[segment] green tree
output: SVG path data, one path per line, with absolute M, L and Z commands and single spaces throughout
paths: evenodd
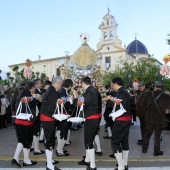
M 9 72 L 6 73 L 6 74 L 8 78 L 9 78 L 9 77 L 11 73 Z
M 17 65 L 13 67 L 12 70 L 15 71 L 19 69 L 19 66 Z
M 147 57 L 149 58 L 143 58 L 138 61 L 137 64 L 136 64 L 132 62 L 131 63 L 127 62 L 124 64 L 122 68 L 116 67 L 115 71 L 110 72 L 103 75 L 104 79 L 104 85 L 109 84 L 107 83 L 111 82 L 114 77 L 120 77 L 123 79 L 125 87 L 127 88 L 130 86 L 132 87 L 133 80 L 134 78 L 138 78 L 141 82 L 141 80 L 145 82 L 145 83 L 149 83 L 153 81 L 158 80 L 158 74 L 160 69 L 157 65 L 156 67 L 156 59 L 150 56 Z
M 41 73 L 40 76 L 40 78 L 43 84 L 44 80 L 45 82 L 46 74 L 45 73 Z
M 35 74 L 36 73 L 32 72 L 32 80 L 36 79 L 35 78 Z

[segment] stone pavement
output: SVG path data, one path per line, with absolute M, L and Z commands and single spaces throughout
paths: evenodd
M 136 144 L 138 139 L 140 139 L 140 129 L 138 125 L 131 126 L 130 131 L 129 143 L 130 145 L 129 164 L 130 170 L 140 170 L 149 169 L 160 170 L 166 169 L 170 169 L 170 131 L 163 131 L 162 135 L 163 139 L 161 143 L 161 148 L 164 152 L 164 156 L 159 156 L 157 157 L 153 156 L 153 149 L 154 137 L 151 138 L 150 142 L 150 146 L 147 153 L 143 154 L 141 151 L 141 146 Z M 66 146 L 65 149 L 69 151 L 70 156 L 66 157 L 57 157 L 54 153 L 54 158 L 61 162 L 57 165 L 64 170 L 68 170 L 66 169 L 73 170 L 79 169 L 81 170 L 86 168 L 85 166 L 81 166 L 76 163 L 81 160 L 82 160 L 82 156 L 86 153 L 85 152 L 83 141 L 83 128 L 76 131 L 71 131 L 71 139 L 72 143 L 70 146 Z M 10 162 L 14 154 L 17 142 L 15 131 L 14 127 L 7 127 L 9 128 L 0 130 L 0 169 L 6 170 L 10 170 L 12 168 Z M 112 170 L 116 163 L 115 159 L 110 158 L 109 155 L 112 154 L 111 147 L 111 140 L 102 138 L 107 134 L 104 130 L 104 126 L 101 124 L 99 133 L 101 141 L 101 147 L 103 152 L 103 156 L 96 156 L 96 163 L 99 170 Z M 31 160 L 37 160 L 38 164 L 31 169 L 44 170 L 46 160 L 45 155 L 40 155 L 36 156 L 31 153 Z M 41 149 L 44 150 L 43 144 L 40 144 Z M 23 155 L 21 153 L 21 164 L 23 159 Z M 31 168 L 22 168 L 24 170 Z

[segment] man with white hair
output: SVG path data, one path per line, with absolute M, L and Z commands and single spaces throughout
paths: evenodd
M 44 130 L 45 140 L 46 138 L 45 149 L 47 161 L 47 165 L 46 170 L 61 170 L 53 165 L 54 164 L 58 163 L 58 161 L 55 161 L 52 159 L 53 151 L 55 144 L 55 134 L 56 122 L 54 118 L 52 117 L 55 111 L 56 107 L 57 100 L 60 99 L 60 94 L 59 96 L 58 90 L 62 87 L 63 81 L 64 80 L 60 77 L 58 76 L 54 78 L 53 77 L 52 84 L 47 90 L 43 97 L 42 101 L 40 118 Z

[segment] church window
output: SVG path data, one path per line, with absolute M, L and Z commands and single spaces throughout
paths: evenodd
M 60 69 L 58 67 L 56 70 L 56 76 L 60 76 Z
M 111 58 L 112 57 L 108 56 L 106 57 L 105 58 L 105 64 L 110 66 L 108 67 L 111 67 Z
M 107 33 L 105 31 L 104 33 L 104 39 L 105 41 L 107 37 Z
M 110 39 L 113 39 L 113 34 L 111 30 L 110 33 Z
M 109 25 L 109 20 L 107 20 L 107 25 Z

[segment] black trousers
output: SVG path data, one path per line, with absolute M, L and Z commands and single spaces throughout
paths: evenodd
M 6 109 L 7 115 L 6 114 L 7 124 L 12 124 L 12 118 L 11 105 L 8 105 L 8 108 Z
M 85 148 L 88 149 L 92 149 L 94 148 L 93 144 L 95 136 L 97 133 L 98 128 L 100 121 L 100 119 L 89 119 L 91 120 L 86 120 L 84 124 L 84 138 Z
M 0 129 L 1 129 L 7 126 L 6 115 L 5 113 L 4 115 L 0 115 Z
M 131 123 L 131 121 L 115 121 L 112 129 L 111 148 L 112 146 L 113 153 L 122 152 L 122 150 L 129 150 L 129 131 Z
M 64 137 L 64 140 L 67 140 L 68 131 L 69 127 L 69 125 L 67 121 L 68 120 L 64 120 L 60 122 L 58 120 L 57 126 L 58 124 L 58 129 L 56 130 L 60 130 L 60 139 L 63 139 Z
M 146 121 L 145 133 L 143 141 L 143 145 L 142 147 L 147 150 L 148 148 L 149 143 L 150 139 L 150 138 L 154 131 L 154 139 L 155 137 L 154 144 L 154 152 L 159 152 L 160 150 L 160 138 L 162 130 L 162 128 L 161 124 L 155 124 L 147 122 Z
M 136 109 L 135 108 L 131 108 L 131 112 L 133 120 L 134 121 L 136 121 Z
M 35 136 L 39 136 L 40 132 L 41 123 L 40 118 L 38 115 L 35 119 L 33 126 L 33 135 Z
M 146 122 L 145 121 L 145 117 L 143 116 L 144 117 L 139 117 L 140 125 L 141 132 L 142 140 L 144 138 L 145 132 L 145 126 Z
M 22 143 L 24 148 L 28 148 L 27 149 L 31 148 L 32 143 L 33 139 L 33 125 L 25 126 L 26 125 L 15 124 L 16 133 L 17 137 L 18 143 Z
M 56 121 L 42 121 L 42 126 L 44 130 L 44 135 L 46 140 L 45 147 L 46 149 L 50 150 L 54 148 L 55 144 L 55 133 L 56 125 Z

